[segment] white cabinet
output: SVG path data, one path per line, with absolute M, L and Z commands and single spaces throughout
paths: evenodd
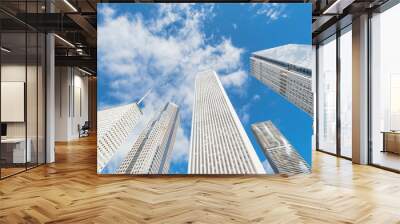
M 24 138 L 9 138 L 7 139 L 2 139 L 1 141 L 2 147 L 7 147 L 7 149 L 11 149 L 12 153 L 12 163 L 20 163 L 31 162 L 32 158 L 31 147 L 32 147 L 32 143 L 31 139 L 27 139 L 26 143 Z M 25 145 L 27 142 L 27 146 L 25 151 Z

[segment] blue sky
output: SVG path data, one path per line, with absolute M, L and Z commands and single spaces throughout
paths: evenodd
M 305 113 L 272 91 L 250 75 L 249 58 L 252 52 L 287 44 L 311 44 L 311 4 L 203 4 L 171 6 L 164 4 L 99 4 L 98 23 L 98 56 L 99 60 L 98 71 L 98 96 L 100 109 L 131 102 L 140 98 L 148 88 L 153 88 L 152 94 L 144 101 L 143 110 L 148 113 L 156 110 L 163 102 L 160 97 L 173 101 L 183 108 L 181 115 L 182 125 L 181 135 L 177 136 L 176 149 L 169 173 L 186 173 L 187 167 L 188 141 L 190 137 L 191 106 L 192 96 L 186 97 L 193 89 L 191 85 L 197 70 L 212 69 L 217 71 L 232 103 L 234 106 L 261 161 L 264 162 L 265 158 L 250 129 L 251 123 L 272 120 L 275 124 L 307 161 L 311 164 L 311 147 L 312 119 Z

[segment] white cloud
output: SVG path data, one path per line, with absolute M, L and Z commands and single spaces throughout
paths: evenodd
M 262 15 L 266 17 L 268 23 L 282 18 L 286 18 L 289 16 L 288 15 L 285 10 L 286 9 L 286 5 L 285 4 L 275 3 L 255 3 L 254 5 L 253 3 L 253 8 L 255 8 L 258 15 Z
M 180 114 L 183 128 L 190 125 L 195 75 L 200 71 L 211 69 L 217 71 L 226 87 L 240 87 L 244 85 L 247 75 L 242 68 L 241 57 L 244 50 L 234 46 L 229 38 L 222 37 L 218 39 L 214 38 L 211 44 L 203 32 L 203 25 L 208 19 L 213 17 L 213 4 L 198 5 L 188 4 L 160 4 L 157 10 L 150 18 L 145 18 L 140 13 L 134 14 L 119 14 L 109 5 L 101 5 L 99 11 L 104 19 L 98 25 L 99 69 L 104 72 L 100 78 L 107 83 L 108 97 L 116 104 L 129 103 L 142 97 L 147 90 L 154 88 L 152 92 L 144 101 L 144 114 L 149 114 L 167 102 L 172 101 L 180 106 Z M 188 143 L 189 133 L 181 134 L 174 146 L 179 147 Z M 173 157 L 184 159 L 188 155 L 181 152 L 189 148 L 182 146 L 183 149 L 175 149 Z
M 112 17 L 114 13 L 114 10 L 109 7 L 105 5 L 99 9 L 99 13 L 100 13 L 106 17 Z
M 260 99 L 260 95 L 256 94 L 251 98 L 251 100 L 242 106 L 239 111 L 239 115 L 242 122 L 242 123 L 247 125 L 249 123 L 250 119 L 249 111 L 251 106 L 257 101 Z
M 249 103 L 251 102 L 247 103 L 239 110 L 240 121 L 241 119 L 242 124 L 248 124 L 248 123 L 250 119 L 249 111 L 251 104 Z
M 238 87 L 242 86 L 245 82 L 247 78 L 248 75 L 243 70 L 239 70 L 228 75 L 222 76 L 221 79 L 222 84 L 226 87 L 233 86 L 238 86 Z
M 258 101 L 260 99 L 260 95 L 256 94 L 252 97 L 253 102 L 254 101 Z
M 248 124 L 250 117 L 251 116 L 247 113 L 243 113 L 242 118 L 241 116 L 242 123 L 247 124 Z
M 184 134 L 184 132 L 182 128 L 180 126 L 177 131 L 174 147 L 173 156 L 171 160 L 172 163 L 176 162 L 187 161 L 188 153 L 190 146 L 189 140 L 188 139 Z

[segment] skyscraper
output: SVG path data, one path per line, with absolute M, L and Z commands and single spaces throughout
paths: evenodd
M 275 173 L 291 175 L 295 174 L 304 173 L 309 173 L 310 171 L 309 166 L 300 154 L 293 147 L 288 141 L 285 137 L 275 126 L 271 121 L 266 121 L 252 124 L 252 130 L 258 142 L 265 154 L 268 161 Z
M 191 141 L 191 146 L 189 158 L 188 173 L 191 174 L 264 174 L 265 171 L 244 129 L 223 87 L 217 75 L 214 71 L 207 71 L 197 74 L 195 82 L 195 95 L 192 120 Z
M 168 173 L 170 164 L 171 154 L 174 145 L 176 133 L 179 126 L 179 110 L 178 106 L 172 103 L 167 103 L 163 108 L 146 126 L 141 133 L 126 157 L 116 172 L 122 174 L 164 174 Z
M 313 115 L 313 105 L 312 82 L 311 76 L 312 74 L 312 49 L 311 45 L 303 45 L 289 44 L 287 45 L 256 52 L 254 52 L 250 58 L 251 70 L 251 74 L 260 81 L 295 105 L 299 108 L 307 113 L 311 116 Z
M 97 128 L 98 126 L 97 137 L 97 172 L 100 173 L 114 155 L 121 145 L 125 142 L 128 135 L 134 128 L 142 114 L 142 113 L 137 104 L 138 103 L 133 103 L 127 105 L 115 107 L 109 109 L 103 110 L 98 112 L 98 121 Z

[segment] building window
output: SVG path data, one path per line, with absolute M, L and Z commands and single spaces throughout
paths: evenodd
M 0 45 L 1 49 L 0 66 L 0 86 L 1 96 L 0 101 L 2 142 L 0 145 L 0 178 L 4 178 L 37 166 L 45 162 L 45 76 L 45 64 L 46 54 L 45 49 L 46 41 L 45 34 L 20 22 L 8 14 L 0 11 L 0 17 L 5 21 L 10 21 L 10 23 L 0 23 Z M 25 13 L 42 13 L 43 11 L 40 6 L 44 4 L 44 1 L 24 2 L 18 2 L 18 8 L 12 7 L 16 5 L 11 1 L 1 1 L 0 6 L 9 6 L 18 14 L 22 15 Z
M 341 31 L 340 42 L 340 123 L 340 155 L 349 158 L 353 157 L 352 156 L 352 34 L 351 25 Z
M 336 153 L 336 90 L 336 75 L 337 77 L 336 68 L 336 37 L 335 35 L 320 44 L 318 50 L 318 97 L 318 125 L 319 123 L 318 132 L 318 149 L 324 151 L 332 153 Z
M 396 170 L 400 170 L 400 79 L 400 66 L 398 53 L 400 52 L 400 34 L 397 29 L 400 18 L 400 3 L 387 10 L 379 14 L 375 14 L 371 19 L 371 71 L 370 118 L 371 124 L 370 137 L 372 142 L 370 158 L 373 164 Z

